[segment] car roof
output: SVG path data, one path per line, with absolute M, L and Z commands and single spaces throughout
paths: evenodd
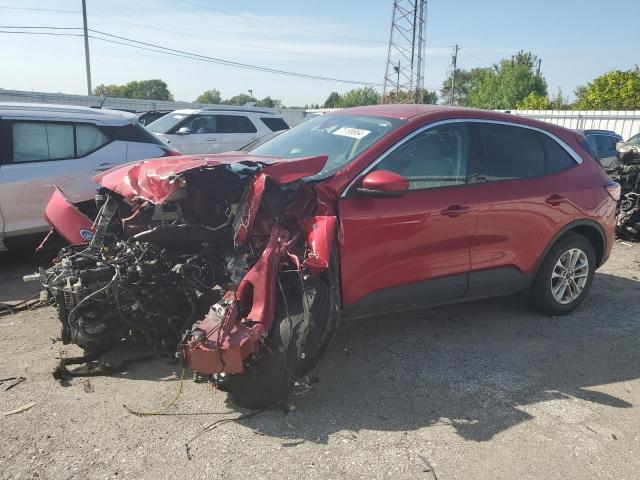
M 601 134 L 610 135 L 618 137 L 622 137 L 620 135 L 613 131 L 604 130 L 600 129 L 586 129 L 582 130 L 575 130 L 585 135 L 592 134 Z
M 176 113 L 188 115 L 199 113 L 208 112 L 248 113 L 253 113 L 266 115 L 279 116 L 276 113 L 268 111 L 252 109 L 248 108 L 247 109 L 237 108 L 215 108 L 200 108 L 180 109 L 172 111 L 171 113 Z
M 123 111 L 89 107 L 68 105 L 29 103 L 10 103 L 0 102 L 0 116 L 22 117 L 29 118 L 40 117 L 43 119 L 77 121 L 97 121 L 106 125 L 120 126 L 130 124 L 137 122 L 137 115 Z

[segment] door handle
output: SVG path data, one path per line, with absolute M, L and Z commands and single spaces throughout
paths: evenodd
M 207 138 L 206 141 L 209 142 L 216 142 L 217 140 L 217 138 Z
M 441 211 L 441 214 L 445 216 L 453 217 L 457 217 L 461 215 L 466 214 L 470 212 L 470 208 L 468 207 L 457 205 L 453 205 Z
M 566 196 L 557 194 L 552 194 L 552 195 L 548 197 L 545 199 L 545 203 L 546 203 L 553 206 L 557 206 L 568 201 L 568 199 Z
M 105 162 L 107 163 L 102 163 L 98 165 L 93 168 L 94 171 L 101 171 L 99 172 L 105 171 L 111 168 L 120 165 L 117 163 L 111 163 Z

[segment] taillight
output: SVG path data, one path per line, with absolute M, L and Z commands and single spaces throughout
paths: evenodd
M 164 147 L 162 148 L 165 153 L 164 157 L 165 156 L 181 156 L 183 155 L 181 152 L 174 148 L 170 148 Z
M 616 202 L 620 200 L 621 194 L 621 186 L 617 182 L 611 181 L 604 186 L 608 193 Z

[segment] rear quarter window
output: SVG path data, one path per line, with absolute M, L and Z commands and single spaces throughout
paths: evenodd
M 110 137 L 111 139 L 124 141 L 144 143 L 150 144 L 165 145 L 161 140 L 150 132 L 139 123 L 120 126 L 108 126 L 100 127 L 103 133 Z
M 279 131 L 289 129 L 289 127 L 285 121 L 281 118 L 273 117 L 261 117 L 261 121 L 272 131 Z
M 562 171 L 576 165 L 576 163 L 572 156 L 556 141 L 544 133 L 537 133 L 544 150 L 546 159 L 546 173 L 554 173 Z
M 218 120 L 222 125 L 222 133 L 256 133 L 257 130 L 255 126 L 248 117 L 239 115 L 218 115 Z

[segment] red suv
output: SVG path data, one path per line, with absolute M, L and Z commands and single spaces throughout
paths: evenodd
M 528 290 L 530 305 L 548 315 L 572 312 L 587 296 L 596 269 L 608 258 L 614 239 L 615 210 L 620 191 L 592 156 L 583 135 L 558 126 L 491 111 L 415 105 L 386 105 L 347 109 L 313 119 L 253 147 L 250 152 L 151 160 L 116 168 L 96 178 L 100 185 L 98 218 L 94 222 L 82 217 L 58 191 L 47 209 L 47 217 L 74 246 L 62 251 L 53 267 L 40 278 L 59 303 L 64 341 L 77 343 L 91 352 L 104 350 L 115 341 L 133 336 L 157 348 L 177 342 L 178 355 L 187 367 L 211 378 L 239 404 L 253 409 L 276 404 L 287 397 L 295 381 L 313 368 L 328 346 L 341 318 L 377 315 Z

